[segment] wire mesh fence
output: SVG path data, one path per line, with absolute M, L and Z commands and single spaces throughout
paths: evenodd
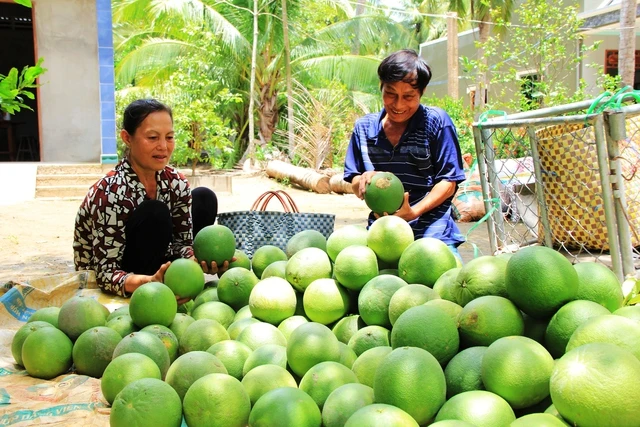
M 640 134 L 640 105 L 590 112 L 599 100 L 589 101 L 501 117 L 484 117 L 474 124 L 477 162 L 485 209 L 490 214 L 487 223 L 492 253 L 514 252 L 520 247 L 537 244 L 556 248 L 573 262 L 596 261 L 611 267 L 621 280 L 640 266 Z

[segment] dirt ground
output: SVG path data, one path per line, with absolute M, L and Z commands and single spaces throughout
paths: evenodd
M 42 200 L 36 199 L 29 202 L 0 206 L 0 285 L 10 281 L 21 282 L 49 275 L 74 271 L 72 246 L 74 222 L 80 200 Z M 334 193 L 323 195 L 290 186 L 285 186 L 261 173 L 234 175 L 232 179 L 232 193 L 218 193 L 219 205 L 219 212 L 225 212 L 249 209 L 258 196 L 266 191 L 280 189 L 287 191 L 293 198 L 301 212 L 331 213 L 336 215 L 335 227 L 339 228 L 349 224 L 366 224 L 368 209 L 363 201 L 352 194 L 339 195 Z M 485 225 L 481 225 L 474 232 L 474 242 L 480 246 L 484 254 L 488 254 L 488 248 Z M 465 262 L 473 258 L 473 249 L 467 243 L 459 249 Z M 465 233 L 474 223 L 460 223 L 461 232 Z M 278 203 L 274 198 L 269 205 L 269 210 L 279 210 Z

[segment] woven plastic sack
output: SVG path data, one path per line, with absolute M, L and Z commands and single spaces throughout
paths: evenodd
M 601 181 L 599 172 L 594 127 L 580 124 L 569 124 L 547 127 L 536 131 L 541 166 L 545 200 L 554 245 L 562 245 L 571 249 L 582 248 L 597 250 L 608 250 L 609 246 L 605 218 Z M 640 192 L 640 173 L 635 173 L 640 164 L 640 120 L 636 117 L 626 119 L 626 128 L 627 140 L 618 141 L 620 152 L 620 163 L 624 179 L 625 193 L 627 201 L 635 200 Z M 628 219 L 631 230 L 640 230 L 640 207 L 638 203 L 628 203 Z M 634 247 L 640 245 L 637 235 L 632 231 L 632 243 Z M 538 237 L 539 243 L 543 242 L 543 226 L 540 222 Z
M 314 230 L 318 231 L 328 238 L 334 229 L 336 215 L 320 213 L 299 213 L 297 206 L 289 194 L 281 190 L 277 191 L 267 191 L 258 197 L 250 210 L 219 213 L 218 218 L 218 224 L 226 226 L 232 230 L 236 239 L 236 248 L 242 250 L 251 260 L 255 251 L 260 247 L 266 245 L 276 246 L 285 251 L 288 240 L 300 231 L 307 230 Z M 284 211 L 266 211 L 267 205 L 274 198 L 279 201 Z

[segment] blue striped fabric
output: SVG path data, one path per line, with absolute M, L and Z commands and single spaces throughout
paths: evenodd
M 411 119 L 398 144 L 394 148 L 384 134 L 381 121 L 385 114 L 384 108 L 380 113 L 369 114 L 357 120 L 352 134 L 345 160 L 344 180 L 351 182 L 355 176 L 371 170 L 392 172 L 400 179 L 409 195 L 410 204 L 413 205 L 423 199 L 431 190 L 435 184 L 443 180 L 459 183 L 465 180 L 463 164 L 455 126 L 446 112 L 440 108 L 428 107 L 421 105 Z M 450 245 L 457 245 L 465 241 L 453 219 L 451 204 L 453 196 L 440 206 L 424 214 L 419 218 L 409 223 L 414 231 L 415 238 L 428 237 L 437 238 Z M 373 213 L 369 215 L 369 225 L 374 221 Z

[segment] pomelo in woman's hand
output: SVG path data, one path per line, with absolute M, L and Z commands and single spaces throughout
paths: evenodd
M 404 200 L 404 188 L 402 183 L 399 178 L 390 172 L 379 172 L 372 176 L 371 180 L 366 186 L 364 196 L 365 204 L 375 213 L 379 215 L 388 214 L 393 214 L 401 207 Z
M 228 227 L 217 224 L 203 227 L 195 236 L 193 244 L 194 255 L 199 262 L 205 261 L 209 266 L 213 260 L 219 267 L 223 265 L 224 261 L 231 261 L 236 249 L 236 242 L 234 234 Z
M 183 258 L 179 258 L 172 262 L 165 273 L 164 278 L 164 284 L 170 288 L 177 297 L 194 299 L 199 293 L 203 291 L 205 281 L 204 274 L 200 265 L 192 260 Z

